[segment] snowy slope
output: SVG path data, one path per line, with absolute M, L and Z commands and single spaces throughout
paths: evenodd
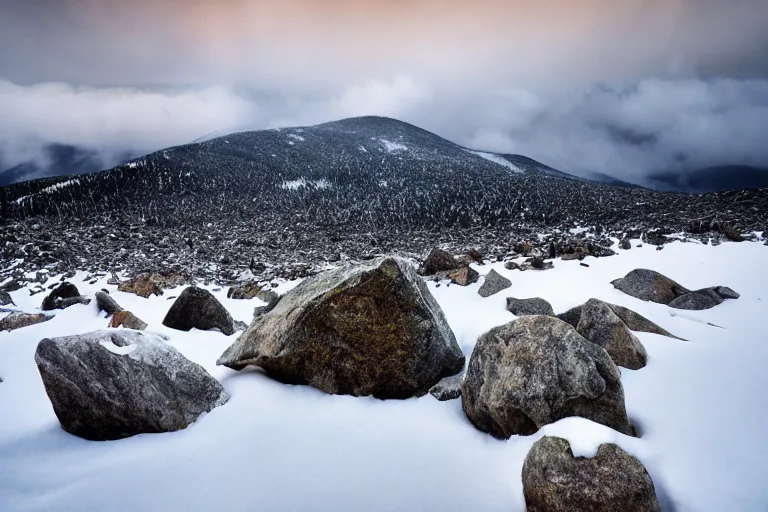
M 71 306 L 50 322 L 0 335 L 0 398 L 0 511 L 37 511 L 295 511 L 468 511 L 522 511 L 524 506 L 520 473 L 528 448 L 544 434 L 569 438 L 577 454 L 592 455 L 600 442 L 613 441 L 641 459 L 651 473 L 665 511 L 763 511 L 768 509 L 768 444 L 763 440 L 768 419 L 768 345 L 763 334 L 768 308 L 768 274 L 764 270 L 768 247 L 755 243 L 727 243 L 717 247 L 676 242 L 657 252 L 651 245 L 622 252 L 616 257 L 585 260 L 589 268 L 556 259 L 554 271 L 508 271 L 499 264 L 474 267 L 483 275 L 493 268 L 512 279 L 513 288 L 484 300 L 476 294 L 481 282 L 466 288 L 429 284 L 467 356 L 481 332 L 515 318 L 505 310 L 505 297 L 544 297 L 560 312 L 594 297 L 632 308 L 688 342 L 638 332 L 649 354 L 648 366 L 638 371 L 621 370 L 629 416 L 643 436 L 636 440 L 584 419 L 570 418 L 548 426 L 533 436 L 500 441 L 474 429 L 462 414 L 460 401 L 439 402 L 430 396 L 400 402 L 327 395 L 308 387 L 281 385 L 254 368 L 239 373 L 215 365 L 216 358 L 236 337 L 214 332 L 180 332 L 162 327 L 161 321 L 178 290 L 147 299 L 112 291 L 119 303 L 149 323 L 151 330 L 170 335 L 170 343 L 221 381 L 232 399 L 182 432 L 138 436 L 114 442 L 88 442 L 62 431 L 46 396 L 32 356 L 41 337 L 87 332 L 107 325 L 94 306 Z M 691 288 L 726 284 L 742 294 L 740 299 L 726 302 L 709 311 L 676 313 L 664 305 L 643 302 L 616 291 L 608 282 L 638 267 L 655 269 Z M 237 320 L 249 321 L 257 301 L 228 301 L 224 290 L 215 293 Z M 32 311 L 43 299 L 22 289 L 11 294 L 19 306 Z M 74 280 L 85 294 L 106 286 L 104 282 L 91 285 Z M 284 283 L 282 291 L 296 283 Z

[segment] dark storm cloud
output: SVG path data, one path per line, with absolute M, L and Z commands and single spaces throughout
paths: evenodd
M 146 151 L 186 142 L 213 131 L 316 123 L 354 115 L 381 114 L 408 120 L 465 145 L 490 150 L 522 153 L 571 171 L 598 171 L 637 180 L 649 172 L 730 163 L 768 165 L 764 139 L 768 91 L 768 3 L 763 0 L 627 0 L 543 0 L 539 1 L 465 0 L 363 1 L 175 0 L 122 2 L 105 0 L 0 0 L 0 154 L 5 165 L 43 156 L 42 146 L 53 141 L 96 149 L 108 157 L 129 150 Z

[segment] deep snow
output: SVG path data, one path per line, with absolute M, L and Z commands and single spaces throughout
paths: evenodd
M 688 342 L 638 332 L 649 354 L 648 366 L 638 371 L 621 370 L 629 416 L 643 436 L 636 440 L 584 419 L 571 417 L 544 428 L 535 435 L 500 441 L 474 429 L 462 414 L 460 400 L 440 403 L 430 396 L 400 402 L 326 395 L 312 388 L 279 384 L 254 368 L 239 373 L 215 365 L 216 358 L 237 338 L 216 332 L 178 332 L 160 325 L 178 290 L 148 299 L 112 291 L 118 303 L 150 324 L 149 330 L 170 336 L 170 343 L 221 381 L 232 399 L 181 432 L 143 435 L 112 442 L 87 442 L 60 429 L 32 358 L 38 341 L 44 337 L 83 333 L 104 328 L 108 322 L 97 313 L 95 302 L 60 311 L 52 321 L 0 335 L 0 511 L 159 511 L 180 510 L 263 511 L 524 510 L 520 472 L 529 447 L 544 434 L 569 438 L 577 455 L 592 455 L 600 442 L 615 442 L 641 459 L 651 473 L 665 511 L 762 511 L 768 509 L 768 443 L 764 439 L 768 418 L 768 345 L 764 336 L 768 307 L 768 247 L 755 243 L 727 243 L 717 247 L 675 241 L 658 252 L 652 245 L 621 252 L 616 257 L 584 260 L 590 267 L 556 259 L 553 271 L 507 271 L 501 263 L 474 267 L 483 275 L 493 268 L 514 282 L 511 288 L 484 300 L 477 293 L 481 282 L 466 288 L 429 283 L 467 357 L 480 333 L 515 318 L 505 310 L 505 297 L 542 297 L 550 301 L 558 313 L 594 297 L 632 308 Z M 726 284 L 742 296 L 702 312 L 676 312 L 663 305 L 643 302 L 616 291 L 609 282 L 639 267 L 656 269 L 690 288 Z M 250 322 L 253 308 L 262 302 L 227 300 L 226 289 L 214 293 L 237 319 Z M 33 312 L 44 298 L 23 289 L 10 294 L 22 309 Z M 104 281 L 88 286 L 80 277 L 73 280 L 85 295 L 107 286 Z M 279 292 L 296 284 L 284 283 Z

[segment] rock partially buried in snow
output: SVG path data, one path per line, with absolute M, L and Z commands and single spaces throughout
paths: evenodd
M 716 306 L 722 303 L 727 299 L 737 299 L 741 296 L 731 289 L 727 287 L 720 286 L 691 291 L 678 297 L 667 305 L 675 309 L 692 310 L 705 310 Z
M 577 325 L 577 330 L 583 337 L 605 349 L 616 365 L 635 370 L 645 367 L 647 363 L 647 352 L 637 337 L 631 333 L 628 327 L 612 310 L 607 303 L 595 299 L 591 299 L 582 307 L 580 319 Z
M 122 310 L 115 313 L 111 318 L 108 326 L 111 328 L 115 328 L 122 327 L 142 331 L 148 327 L 148 324 L 137 317 L 129 311 Z
M 0 320 L 0 332 L 5 331 L 11 331 L 45 322 L 53 318 L 54 317 L 43 314 L 12 313 Z
M 231 315 L 224 307 L 209 291 L 191 285 L 183 291 L 171 307 L 163 321 L 163 325 L 177 330 L 188 331 L 194 328 L 205 330 L 218 329 L 227 336 L 234 334 L 236 327 Z
M 308 384 L 328 393 L 360 396 L 371 395 L 380 398 L 405 398 L 423 395 L 444 377 L 456 374 L 462 370 L 465 359 L 440 308 L 415 270 L 404 260 L 397 258 L 382 258 L 362 266 L 349 266 L 321 274 L 305 281 L 282 297 L 271 310 L 256 317 L 254 322 L 220 358 L 217 364 L 239 369 L 247 365 L 260 366 L 271 376 L 285 383 Z
M 690 291 L 678 283 L 655 271 L 646 269 L 635 269 L 630 272 L 624 277 L 612 281 L 613 286 L 617 289 L 636 298 L 646 301 L 650 301 L 663 304 L 667 304 L 680 295 Z
M 473 351 L 461 392 L 464 412 L 475 427 L 498 438 L 505 439 L 515 434 L 531 435 L 545 425 L 569 416 L 580 416 L 610 427 L 624 434 L 633 435 L 633 430 L 628 421 L 619 370 L 604 349 L 586 340 L 571 326 L 557 318 L 546 316 L 525 316 L 502 326 L 494 328 L 480 337 Z
M 123 308 L 107 293 L 102 291 L 98 291 L 95 295 L 97 301 L 97 305 L 100 311 L 103 311 L 109 316 L 113 315 L 118 312 L 123 311 Z
M 483 284 L 478 290 L 478 293 L 481 297 L 486 298 L 512 286 L 512 281 L 492 269 L 485 277 Z
M 656 334 L 680 340 L 685 341 L 683 338 L 677 337 L 643 316 L 627 308 L 613 304 L 605 303 L 615 315 L 632 331 L 644 332 Z M 580 305 L 556 316 L 576 328 L 577 328 L 581 319 L 582 312 L 584 305 Z
M 201 415 L 227 402 L 228 396 L 223 387 L 200 366 L 188 360 L 159 336 L 130 330 L 107 330 L 81 335 L 44 339 L 38 344 L 35 359 L 47 393 L 62 427 L 70 433 L 89 440 L 115 440 L 139 434 L 176 431 L 187 427 Z
M 555 316 L 554 311 L 550 303 L 544 299 L 538 298 L 519 299 L 512 297 L 508 297 L 506 300 L 507 304 L 506 309 L 513 314 L 517 316 L 540 315 Z
M 429 392 L 433 396 L 439 401 L 445 401 L 457 399 L 461 396 L 461 382 L 463 378 L 463 374 L 447 377 L 446 377 L 432 387 Z
M 77 288 L 74 284 L 67 282 L 63 282 L 52 291 L 43 301 L 41 309 L 45 311 L 49 311 L 57 309 L 65 309 L 75 304 L 89 304 L 91 300 L 81 296 Z
M 658 512 L 660 508 L 652 479 L 640 461 L 614 444 L 601 444 L 594 458 L 575 457 L 567 440 L 554 437 L 544 436 L 533 445 L 524 462 L 522 476 L 526 508 L 528 512 Z
M 1 290 L 0 291 L 0 306 L 13 305 L 15 305 L 9 293 L 5 291 Z

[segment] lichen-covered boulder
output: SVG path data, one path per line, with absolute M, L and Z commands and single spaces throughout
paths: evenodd
M 481 297 L 486 298 L 512 286 L 512 281 L 492 269 L 485 277 L 483 284 L 478 290 L 478 293 Z
M 594 458 L 574 457 L 569 441 L 560 438 L 545 436 L 533 445 L 525 460 L 522 473 L 523 489 L 527 512 L 658 512 L 660 508 L 652 479 L 641 462 L 614 444 L 601 444 Z
M 177 330 L 188 331 L 194 328 L 201 330 L 217 329 L 228 336 L 234 334 L 236 327 L 232 317 L 226 309 L 209 291 L 191 285 L 183 291 L 171 307 L 163 321 L 163 325 Z
M 668 304 L 677 297 L 690 291 L 671 279 L 655 271 L 646 269 L 635 269 L 630 272 L 624 277 L 612 281 L 613 286 L 617 289 L 636 298 L 646 301 L 650 301 L 663 304 Z
M 271 310 L 259 314 L 249 328 L 220 358 L 218 363 L 237 369 L 250 365 L 260 366 L 272 377 L 286 383 L 311 385 L 327 393 L 359 396 L 372 395 L 379 398 L 404 398 L 425 395 L 439 380 L 462 371 L 465 359 L 441 310 L 422 280 L 407 262 L 398 258 L 380 258 L 366 265 L 344 267 L 310 278 L 280 298 Z
M 479 338 L 471 356 L 461 391 L 464 412 L 475 427 L 498 438 L 505 439 L 515 434 L 531 435 L 545 425 L 569 416 L 580 416 L 605 425 L 627 435 L 633 434 L 626 412 L 619 370 L 603 348 L 586 340 L 571 326 L 555 317 L 535 315 L 522 317 L 512 322 L 492 329 Z
M 70 433 L 89 440 L 115 440 L 143 433 L 169 432 L 185 428 L 203 414 L 227 402 L 228 396 L 223 387 L 200 366 L 187 359 L 158 335 L 129 330 L 105 330 L 82 335 L 42 339 L 38 345 L 35 358 L 45 389 L 63 429 Z
M 647 352 L 637 337 L 632 333 L 624 322 L 615 314 L 607 303 L 596 299 L 590 299 L 581 309 L 580 319 L 577 325 L 577 332 L 590 341 L 604 348 L 616 365 L 635 370 L 642 368 L 647 365 Z
M 518 299 L 513 297 L 509 297 L 505 300 L 507 301 L 506 309 L 513 314 L 517 316 L 540 315 L 554 316 L 554 311 L 550 303 L 544 299 L 538 298 Z
M 423 274 L 428 275 L 432 275 L 441 272 L 453 270 L 459 268 L 459 265 L 452 254 L 444 250 L 436 248 L 432 250 L 424 261 L 422 267 Z
M 49 316 L 41 313 L 37 314 L 21 313 L 11 313 L 0 320 L 0 332 L 5 331 L 11 331 L 45 322 L 53 318 L 53 316 Z

